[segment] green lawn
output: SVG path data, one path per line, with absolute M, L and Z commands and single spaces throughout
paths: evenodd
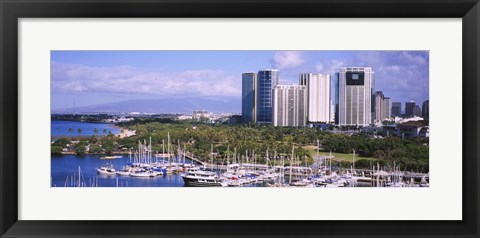
M 347 161 L 351 162 L 353 157 L 353 153 L 336 153 L 332 152 L 332 155 L 336 158 L 333 160 L 340 161 Z M 378 159 L 371 157 L 361 157 L 356 154 L 355 157 L 355 161 L 362 160 L 360 159 L 373 160 L 371 161 L 378 160 Z M 310 155 L 314 155 L 316 154 L 316 150 L 314 149 L 308 149 L 308 151 L 312 154 Z M 320 151 L 319 154 L 322 155 L 328 155 L 331 153 L 327 152 L 324 152 Z

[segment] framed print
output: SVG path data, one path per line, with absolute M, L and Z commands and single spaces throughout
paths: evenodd
M 2 237 L 40 236 L 154 236 L 165 237 L 188 236 L 248 237 L 275 236 L 362 237 L 366 236 L 397 237 L 478 237 L 478 109 L 479 1 L 297 1 L 143 1 L 39 1 L 2 1 L 2 51 L 0 115 L 1 217 L 0 230 Z

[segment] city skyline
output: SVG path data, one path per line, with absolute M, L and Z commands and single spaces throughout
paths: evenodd
M 256 72 L 263 69 L 273 68 L 279 70 L 279 84 L 299 84 L 298 78 L 301 73 L 326 74 L 332 75 L 342 67 L 371 67 L 375 74 L 375 91 L 382 91 L 394 102 L 407 102 L 413 99 L 418 105 L 429 99 L 429 75 L 428 70 L 429 56 L 427 51 L 51 51 L 51 109 L 72 108 L 74 101 L 77 107 L 118 102 L 129 100 L 174 98 L 179 99 L 195 97 L 201 99 L 231 100 L 238 107 L 232 108 L 231 112 L 241 112 L 242 86 L 242 74 L 246 72 Z

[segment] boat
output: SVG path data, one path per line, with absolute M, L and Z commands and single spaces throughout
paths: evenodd
M 299 180 L 291 183 L 290 186 L 297 187 L 315 187 L 315 186 L 311 180 L 305 179 L 301 179 L 303 180 Z
M 102 166 L 101 167 L 96 169 L 98 174 L 111 175 L 115 175 L 116 173 L 115 169 L 114 169 L 112 164 L 108 164 L 108 162 L 106 165 Z
M 130 176 L 133 177 L 154 177 L 160 174 L 156 173 L 158 172 L 152 171 L 137 171 L 139 172 L 134 172 L 130 173 Z
M 110 160 L 120 158 L 122 158 L 122 156 L 103 156 L 105 157 L 100 157 L 101 160 Z
M 425 176 L 424 175 L 421 179 L 420 185 L 418 186 L 423 187 L 429 187 L 429 184 Z
M 201 187 L 220 186 L 225 187 L 229 185 L 221 178 L 211 171 L 200 170 L 199 168 L 195 169 L 191 169 L 186 173 L 181 175 L 184 181 L 185 186 Z
M 120 176 L 129 176 L 131 172 L 127 170 L 123 170 L 121 171 L 117 171 L 116 174 Z
M 132 167 L 126 166 L 124 166 L 122 170 L 116 171 L 116 174 L 120 176 L 129 176 L 131 172 L 132 173 L 134 171 Z

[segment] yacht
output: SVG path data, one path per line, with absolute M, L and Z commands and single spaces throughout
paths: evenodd
M 220 186 L 224 187 L 229 185 L 224 181 L 224 180 L 211 171 L 199 170 L 201 169 L 197 168 L 195 169 L 191 169 L 186 173 L 181 175 L 184 181 L 185 186 L 201 187 L 208 186 Z
M 160 175 L 159 172 L 152 171 L 148 170 L 144 170 L 142 171 L 138 171 L 130 173 L 130 176 L 133 177 L 154 177 Z
M 98 173 L 98 174 L 111 175 L 115 175 L 116 173 L 115 168 L 114 170 L 113 165 L 107 163 L 106 165 L 102 166 L 101 167 L 96 169 Z

